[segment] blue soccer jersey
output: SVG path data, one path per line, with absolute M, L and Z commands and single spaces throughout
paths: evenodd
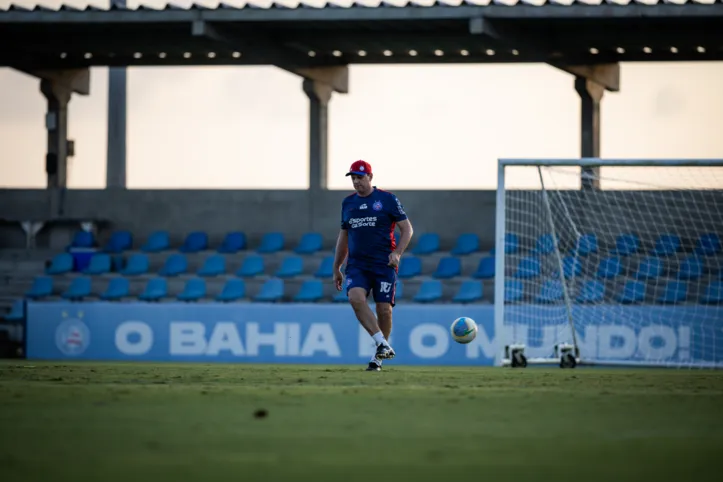
M 390 192 L 375 188 L 368 197 L 362 197 L 355 193 L 345 198 L 342 203 L 341 228 L 348 232 L 348 255 L 347 266 L 366 268 L 371 268 L 379 266 L 387 266 L 390 253 L 396 248 L 396 242 L 394 236 L 395 225 L 399 222 L 407 219 L 403 206 L 396 196 Z

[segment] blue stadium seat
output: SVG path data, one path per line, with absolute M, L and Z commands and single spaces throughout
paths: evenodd
M 506 303 L 510 303 L 519 302 L 523 300 L 524 296 L 524 286 L 522 282 L 518 280 L 505 280 L 505 291 L 504 298 Z
M 303 259 L 299 256 L 286 256 L 282 261 L 281 265 L 276 272 L 276 276 L 280 278 L 288 278 L 298 276 L 303 273 Z
M 433 272 L 433 277 L 439 279 L 447 279 L 452 278 L 461 274 L 461 262 L 459 258 L 450 256 L 451 257 L 444 257 L 439 260 L 437 267 L 434 273 Z
M 216 298 L 217 301 L 226 302 L 237 301 L 246 298 L 246 289 L 245 280 L 238 278 L 230 278 L 224 285 L 221 292 Z
M 643 281 L 630 280 L 625 283 L 622 290 L 616 298 L 619 303 L 624 304 L 642 303 L 645 299 L 646 293 L 646 285 Z
M 617 277 L 622 274 L 622 266 L 620 258 L 616 256 L 612 256 L 601 260 L 598 266 L 597 273 L 597 277 L 603 279 L 612 279 Z
M 398 271 L 398 278 L 409 278 L 420 275 L 422 268 L 422 264 L 421 259 L 415 256 L 403 257 L 400 263 Z
M 516 270 L 513 277 L 518 278 L 534 278 L 539 276 L 541 272 L 541 267 L 539 259 L 536 257 L 527 257 L 520 260 Z
M 505 254 L 516 254 L 519 250 L 519 236 L 515 233 L 505 233 Z M 494 256 L 496 253 L 496 245 L 490 250 L 490 254 Z
M 581 287 L 577 300 L 578 303 L 600 303 L 603 301 L 605 292 L 605 287 L 602 282 L 595 280 L 586 280 Z
M 687 280 L 694 280 L 703 277 L 704 267 L 703 263 L 696 255 L 685 258 L 680 265 L 677 274 L 678 279 Z
M 412 250 L 412 254 L 419 255 L 426 255 L 436 253 L 440 248 L 440 238 L 439 234 L 435 233 L 422 233 L 419 239 L 415 246 Z
M 665 304 L 675 304 L 683 302 L 686 300 L 688 292 L 688 286 L 686 282 L 678 281 L 668 281 L 665 285 L 664 290 L 657 300 L 658 303 Z
M 650 256 L 643 259 L 640 263 L 633 277 L 639 280 L 647 280 L 661 277 L 663 273 L 663 264 L 661 258 Z
M 183 254 L 175 253 L 167 257 L 164 264 L 159 271 L 160 276 L 177 276 L 181 274 L 186 273 L 188 268 L 188 262 L 186 256 Z
M 166 231 L 157 231 L 150 234 L 145 244 L 141 248 L 142 251 L 147 252 L 159 252 L 170 249 L 170 234 Z
M 201 278 L 190 278 L 185 284 L 183 291 L 176 296 L 178 300 L 187 302 L 200 300 L 206 296 L 207 289 L 205 280 Z
M 616 244 L 615 248 L 611 250 L 610 254 L 621 256 L 628 256 L 638 252 L 640 244 L 640 239 L 635 233 L 622 233 L 616 237 Z
M 519 238 L 518 234 L 514 233 L 505 233 L 505 254 L 515 254 L 519 251 L 520 247 Z
M 128 231 L 123 230 L 121 231 L 116 231 L 112 233 L 110 238 L 104 249 L 105 252 L 112 253 L 121 253 L 127 250 L 132 250 L 133 238 L 132 234 Z
M 251 277 L 263 274 L 265 270 L 265 265 L 263 257 L 256 255 L 248 255 L 243 261 L 241 266 L 237 272 L 237 276 L 246 277 Z
M 588 233 L 581 236 L 577 241 L 576 246 L 571 253 L 573 255 L 577 253 L 578 256 L 586 256 L 597 253 L 599 249 L 597 235 L 592 233 Z
M 579 258 L 572 256 L 567 255 L 563 259 L 563 271 L 565 279 L 570 279 L 574 277 L 580 277 L 582 273 L 582 264 Z M 559 269 L 554 271 L 554 276 L 559 278 Z
M 723 304 L 723 282 L 719 281 L 713 281 L 707 286 L 705 291 L 702 297 L 700 298 L 700 302 L 704 304 Z
M 81 230 L 76 232 L 75 233 L 70 245 L 69 248 L 90 248 L 95 246 L 95 237 L 93 233 L 88 231 Z
M 146 285 L 145 290 L 137 297 L 141 300 L 146 301 L 158 301 L 168 296 L 168 288 L 166 278 L 157 277 L 149 280 Z
M 196 231 L 188 234 L 185 239 L 183 244 L 179 249 L 180 252 L 187 253 L 194 253 L 206 250 L 208 249 L 208 233 L 201 231 Z
M 449 254 L 456 255 L 465 255 L 473 253 L 479 250 L 479 238 L 476 234 L 472 233 L 464 233 L 459 236 L 456 241 L 455 245 Z
M 82 299 L 91 295 L 91 281 L 90 277 L 81 276 L 72 280 L 70 285 L 66 291 L 62 295 L 63 298 L 76 301 L 82 300 Z
M 495 264 L 496 262 L 494 257 L 485 257 L 480 260 L 478 266 L 476 270 L 472 276 L 479 279 L 490 279 L 494 278 L 495 274 Z
M 333 266 L 334 256 L 328 256 L 321 260 L 319 267 L 314 274 L 315 277 L 320 278 L 329 278 L 333 276 Z
M 53 280 L 51 277 L 43 276 L 39 276 L 34 278 L 33 283 L 29 290 L 25 293 L 25 297 L 32 299 L 40 299 L 49 296 L 53 295 Z
M 203 264 L 197 273 L 199 276 L 208 277 L 212 277 L 221 275 L 226 273 L 226 258 L 222 255 L 211 255 L 205 259 Z
M 680 250 L 681 246 L 681 242 L 680 237 L 674 234 L 661 234 L 656 241 L 651 254 L 658 256 L 669 256 L 674 254 Z
M 474 280 L 465 280 L 460 286 L 458 291 L 452 301 L 459 303 L 470 303 L 481 300 L 483 296 L 483 286 L 482 282 Z
M 46 274 L 55 275 L 67 273 L 73 271 L 74 267 L 74 260 L 72 255 L 68 253 L 59 253 L 53 257 L 50 266 L 46 270 Z
M 304 233 L 295 249 L 296 253 L 301 255 L 314 254 L 322 249 L 323 239 L 321 234 L 316 232 Z
M 310 280 L 304 281 L 296 295 L 294 296 L 293 300 L 297 302 L 315 302 L 321 300 L 323 296 L 323 281 L 314 279 Z
M 106 291 L 101 294 L 100 298 L 107 301 L 118 300 L 130 296 L 130 284 L 128 279 L 123 277 L 116 278 L 112 278 L 109 282 Z
M 555 303 L 563 300 L 563 290 L 562 283 L 558 280 L 547 280 L 541 287 L 538 295 L 536 298 L 536 303 Z
M 272 253 L 280 251 L 284 249 L 285 238 L 283 233 L 279 232 L 271 232 L 265 234 L 262 238 L 261 243 L 257 250 L 258 253 Z
M 402 299 L 404 295 L 404 285 L 402 281 L 398 280 L 396 281 L 395 292 L 395 300 Z
M 442 297 L 442 284 L 440 280 L 425 280 L 420 284 L 417 294 L 413 297 L 414 301 L 422 303 L 427 303 L 439 301 Z
M 18 299 L 13 302 L 10 311 L 3 317 L 7 321 L 20 321 L 24 319 L 25 315 L 25 304 L 22 299 Z
M 128 276 L 136 276 L 146 274 L 149 272 L 150 264 L 149 259 L 147 255 L 142 253 L 137 253 L 130 256 L 124 268 L 119 272 L 122 274 Z
M 259 293 L 254 298 L 255 301 L 264 302 L 272 302 L 281 301 L 284 295 L 284 289 L 285 287 L 284 280 L 277 278 L 273 278 L 268 280 L 263 284 Z
M 343 287 L 342 291 L 336 292 L 332 298 L 332 301 L 338 303 L 345 302 L 349 302 L 348 297 L 346 291 Z
M 226 253 L 233 254 L 246 249 L 247 245 L 247 241 L 245 233 L 241 232 L 228 232 L 225 237 L 218 249 L 218 253 Z
M 532 250 L 531 254 L 543 255 L 552 253 L 554 251 L 555 247 L 554 237 L 550 233 L 546 234 L 543 234 L 539 236 L 536 242 L 535 248 Z
M 109 254 L 103 253 L 95 253 L 91 258 L 89 264 L 83 271 L 84 274 L 97 275 L 105 274 L 111 272 L 111 258 Z
M 695 252 L 698 254 L 705 256 L 710 256 L 720 254 L 723 250 L 720 237 L 717 233 L 705 233 L 700 235 L 696 241 Z

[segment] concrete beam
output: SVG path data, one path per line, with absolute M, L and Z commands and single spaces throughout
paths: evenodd
M 620 63 L 614 63 L 612 64 L 603 64 L 575 66 L 552 65 L 577 77 L 581 77 L 601 86 L 606 90 L 613 92 L 620 92 Z
M 87 68 L 80 69 L 48 70 L 33 70 L 17 69 L 27 74 L 49 82 L 57 87 L 61 87 L 72 93 L 76 93 L 82 95 L 90 95 L 90 70 Z
M 202 37 L 237 48 L 240 52 L 251 47 L 256 51 L 263 50 L 268 57 L 273 59 L 272 65 L 312 81 L 329 85 L 335 93 L 348 93 L 349 85 L 348 66 L 301 67 L 310 64 L 310 59 L 307 55 L 292 48 L 276 44 L 272 40 L 261 35 L 256 37 L 256 45 L 250 45 L 246 42 L 204 20 L 197 20 L 192 23 L 191 30 L 193 36 Z
M 469 32 L 474 35 L 479 35 L 516 47 L 523 47 L 527 50 L 542 53 L 554 50 L 548 45 L 549 41 L 532 36 L 528 33 L 507 28 L 484 17 L 470 18 L 469 25 Z M 620 91 L 620 67 L 618 63 L 583 65 L 564 65 L 557 62 L 551 61 L 547 64 L 576 76 L 590 80 L 602 86 L 609 91 L 616 92 Z
M 335 66 L 333 67 L 325 67 L 303 68 L 294 69 L 294 73 L 314 82 L 316 84 L 324 84 L 330 87 L 333 92 L 341 93 L 345 94 L 349 93 L 349 70 L 348 66 Z

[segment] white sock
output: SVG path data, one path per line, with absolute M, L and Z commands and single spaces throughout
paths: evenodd
M 381 331 L 378 332 L 371 336 L 375 342 L 377 346 L 381 344 L 388 344 Z
M 376 358 L 376 355 L 373 355 L 370 360 L 370 363 L 374 363 L 381 367 L 382 364 L 382 360 Z

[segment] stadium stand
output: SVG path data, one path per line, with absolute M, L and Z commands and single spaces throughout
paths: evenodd
M 325 239 L 321 233 L 310 232 L 293 241 L 283 232 L 265 233 L 256 245 L 250 245 L 243 231 L 228 232 L 219 243 L 213 243 L 205 232 L 195 231 L 184 234 L 155 231 L 138 247 L 133 232 L 120 230 L 109 234 L 103 244 L 90 235 L 78 233 L 63 253 L 44 250 L 13 252 L 0 251 L 0 266 L 6 279 L 0 294 L 0 308 L 10 316 L 18 316 L 21 299 L 65 299 L 74 301 L 97 299 L 113 302 L 132 300 L 152 301 L 289 302 L 346 302 L 346 295 L 335 290 L 331 283 L 334 239 Z M 620 232 L 613 239 L 603 240 L 595 233 L 584 233 L 573 248 L 561 255 L 565 280 L 575 279 L 570 297 L 574 303 L 589 304 L 609 302 L 631 304 L 723 303 L 723 249 L 719 233 L 700 233 L 692 239 L 683 239 L 675 233 L 661 233 L 652 239 L 641 239 L 636 233 Z M 420 233 L 400 265 L 396 299 L 409 303 L 492 303 L 494 299 L 495 259 L 493 250 L 482 251 L 478 235 L 462 232 L 451 246 L 443 246 L 437 233 Z M 505 298 L 508 303 L 563 303 L 563 293 L 558 270 L 543 272 L 557 263 L 545 262 L 545 257 L 556 256 L 550 233 L 541 233 L 532 246 L 523 246 L 516 234 L 506 235 L 506 267 Z M 70 248 L 94 249 L 89 262 L 80 268 Z M 182 240 L 175 247 L 170 239 Z

